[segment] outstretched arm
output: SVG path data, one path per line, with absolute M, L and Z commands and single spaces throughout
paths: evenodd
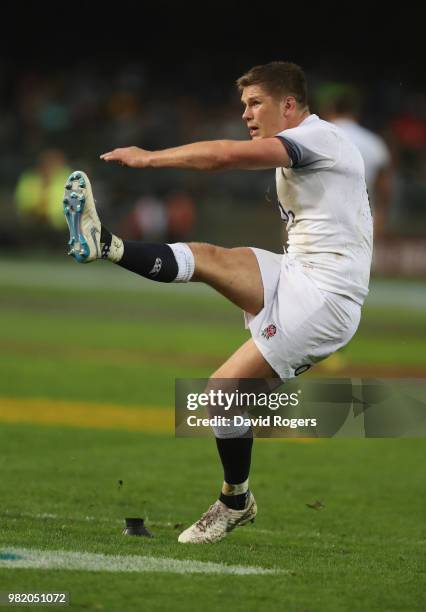
M 286 150 L 279 138 L 274 137 L 247 141 L 219 140 L 199 142 L 158 151 L 148 151 L 135 146 L 115 149 L 99 157 L 105 161 L 116 161 L 124 165 L 135 168 L 162 167 L 204 170 L 208 171 L 238 169 L 257 170 L 280 167 L 287 167 L 291 164 Z

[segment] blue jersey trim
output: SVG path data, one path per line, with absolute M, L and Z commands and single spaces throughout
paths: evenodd
M 280 135 L 275 136 L 281 141 L 287 152 L 291 161 L 291 167 L 297 167 L 300 163 L 302 159 L 302 150 L 295 142 L 288 139 Z

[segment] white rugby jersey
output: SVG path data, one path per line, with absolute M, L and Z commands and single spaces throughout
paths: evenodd
M 368 293 L 368 288 L 372 254 L 372 220 L 365 181 L 364 163 L 360 153 L 341 129 L 335 125 L 319 119 L 317 115 L 310 115 L 297 127 L 285 130 L 277 135 L 285 145 L 292 163 L 290 168 L 276 168 L 276 183 L 282 218 L 287 221 L 288 239 L 287 252 L 305 266 L 306 271 L 321 289 L 346 296 L 361 304 Z

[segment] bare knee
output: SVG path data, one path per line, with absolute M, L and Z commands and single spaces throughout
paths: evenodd
M 224 252 L 230 250 L 212 244 L 206 243 L 193 242 L 189 242 L 188 245 L 193 253 L 195 258 L 200 258 L 209 260 L 216 261 L 219 256 Z
M 208 282 L 216 277 L 216 276 L 223 267 L 231 250 L 208 243 L 200 243 L 192 242 L 187 244 L 191 249 L 193 253 L 195 261 L 195 272 L 193 278 L 193 280 Z
M 217 263 L 215 264 L 230 266 L 234 262 L 238 264 L 246 261 L 247 253 L 253 258 L 256 258 L 249 247 L 241 247 L 227 248 L 207 243 L 191 242 L 187 244 L 191 248 L 197 264 L 197 259 L 202 263 Z
M 194 255 L 195 270 L 191 280 L 206 283 L 218 291 L 233 303 L 244 310 L 252 314 L 257 314 L 263 306 L 263 284 L 257 259 L 252 249 L 245 247 L 239 247 L 230 249 L 205 243 L 188 243 Z
M 213 374 L 208 381 L 204 390 L 204 393 L 209 396 L 211 400 L 207 406 L 207 410 L 209 417 L 222 416 L 226 416 L 226 411 L 223 404 L 211 398 L 222 396 L 225 394 L 234 393 L 238 385 L 238 380 L 225 380 L 219 376 Z

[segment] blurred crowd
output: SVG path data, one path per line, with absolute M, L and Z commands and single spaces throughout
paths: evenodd
M 202 207 L 206 203 L 227 208 L 231 225 L 234 213 L 244 210 L 261 211 L 270 204 L 264 194 L 273 193 L 273 173 L 236 172 L 211 174 L 170 170 L 133 171 L 101 162 L 98 155 L 117 146 L 138 145 L 148 149 L 164 148 L 193 141 L 224 138 L 243 139 L 248 137 L 241 115 L 241 103 L 232 82 L 191 81 L 191 87 L 176 74 L 176 81 L 163 80 L 140 62 L 107 66 L 93 61 L 77 64 L 74 75 L 43 67 L 13 70 L 10 64 L 0 65 L 2 80 L 0 139 L 3 154 L 0 159 L 0 235 L 3 246 L 21 246 L 30 233 L 35 242 L 54 243 L 58 234 L 63 240 L 64 222 L 60 205 L 64 180 L 71 169 L 82 168 L 93 178 L 95 193 L 104 221 L 126 237 L 174 240 L 202 238 L 204 225 L 210 225 Z M 377 238 L 426 235 L 426 93 L 405 87 L 404 83 L 380 81 L 380 75 L 375 83 L 336 81 L 313 71 L 308 71 L 311 111 L 340 124 L 357 143 L 366 162 L 368 187 L 374 211 Z

